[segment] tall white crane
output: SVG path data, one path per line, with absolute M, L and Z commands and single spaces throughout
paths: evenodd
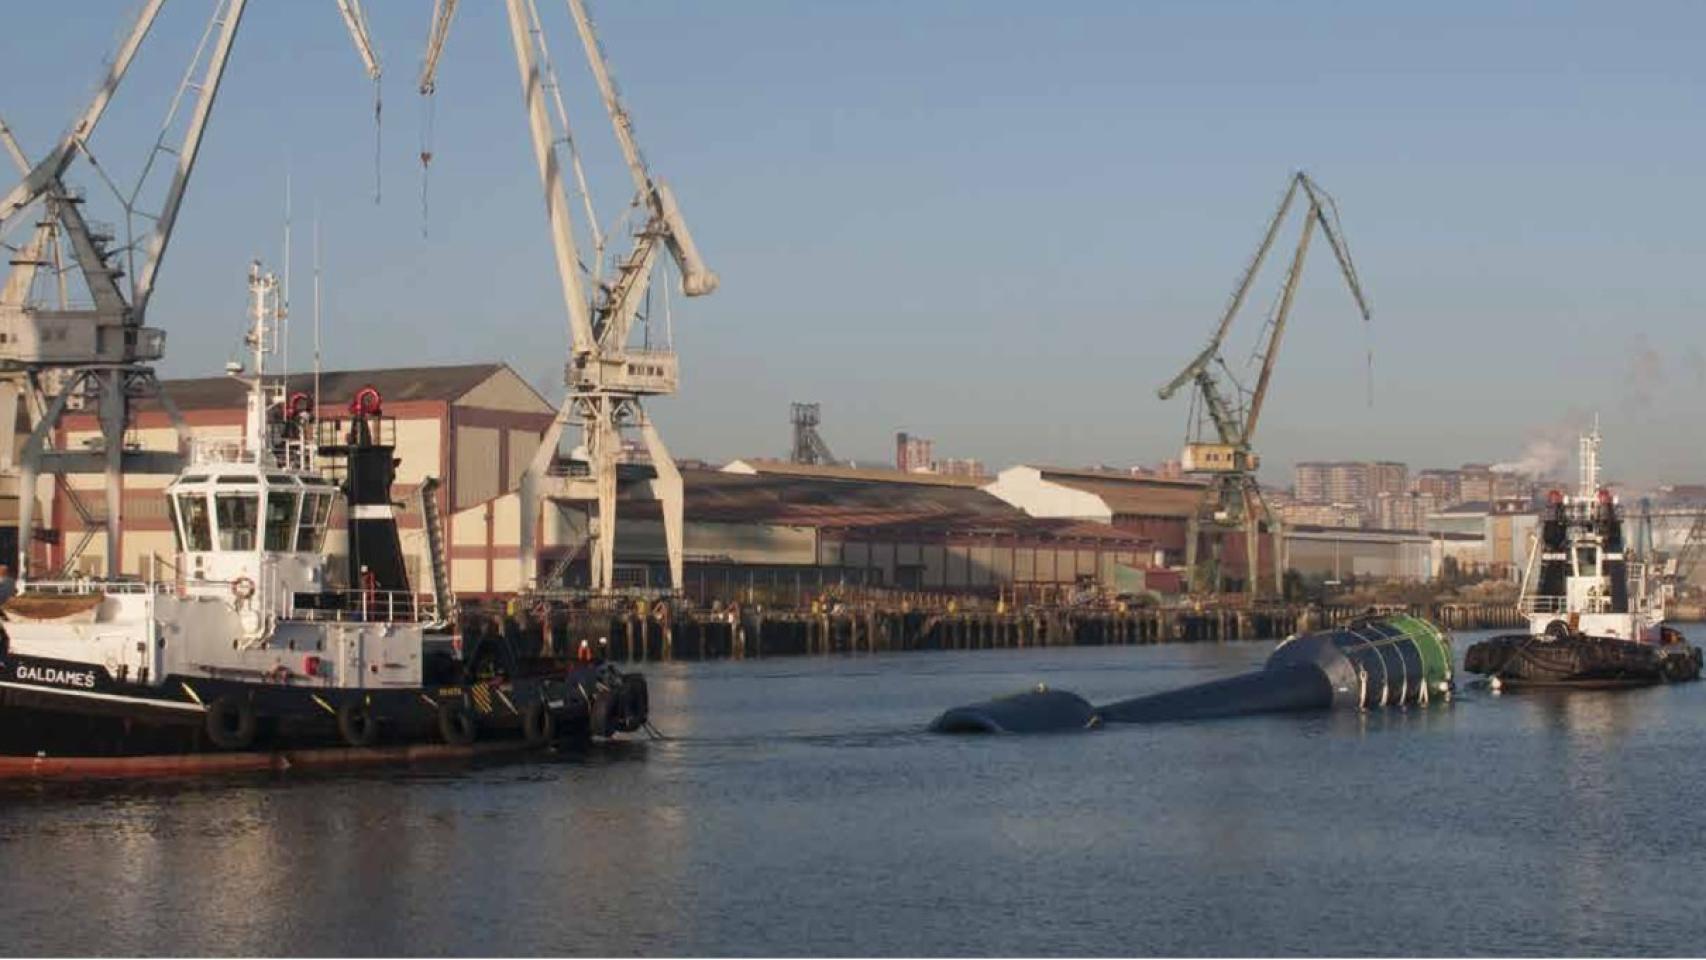
M 634 235 L 634 245 L 606 279 L 600 265 L 588 276 L 575 238 L 559 145 L 566 146 L 594 240 L 594 264 L 602 265 L 604 238 L 599 234 L 535 0 L 506 0 L 508 20 L 563 299 L 569 321 L 570 347 L 565 376 L 567 394 L 520 481 L 520 556 L 522 584 L 539 587 L 536 527 L 541 501 L 596 503 L 591 570 L 591 587 L 603 591 L 613 587 L 618 473 L 624 428 L 640 431 L 654 476 L 644 482 L 644 490 L 661 503 L 671 584 L 679 589 L 682 579 L 682 483 L 680 474 L 643 406 L 643 397 L 672 394 L 678 386 L 678 359 L 671 346 L 631 343 L 661 252 L 667 251 L 680 273 L 682 290 L 689 297 L 714 292 L 719 280 L 700 257 L 671 188 L 650 171 L 634 137 L 632 121 L 611 76 L 609 66 L 583 0 L 568 0 L 568 8 L 636 190 L 631 206 L 645 217 Z M 420 87 L 429 95 L 455 2 L 446 0 L 436 7 Z M 579 430 L 581 445 L 567 471 L 557 471 L 563 434 L 570 427 Z
M 11 248 L 10 269 L 0 290 L 0 472 L 17 471 L 19 498 L 19 571 L 27 576 L 39 475 L 104 474 L 105 515 L 96 518 L 69 485 L 63 488 L 85 524 L 83 540 L 67 554 L 69 563 L 97 532 L 106 532 L 106 573 L 118 572 L 123 474 L 176 472 L 188 432 L 150 365 L 163 356 L 165 332 L 146 325 L 147 311 L 248 0 L 217 0 L 134 184 L 126 189 L 113 182 L 95 155 L 91 140 L 166 2 L 145 0 L 92 98 L 56 145 L 34 166 L 10 130 L 0 123 L 0 141 L 23 177 L 0 198 L 0 243 L 21 223 L 34 224 L 29 236 Z M 122 245 L 115 229 L 90 222 L 83 216 L 84 194 L 67 187 L 64 176 L 77 159 L 83 158 L 115 195 L 125 217 Z M 168 413 L 179 434 L 179 450 L 143 450 L 126 445 L 125 434 L 133 401 L 152 397 Z M 96 410 L 101 438 L 80 448 L 54 447 L 63 413 L 75 405 Z M 337 0 L 371 76 L 378 72 L 358 0 Z M 13 463 L 18 403 L 25 402 L 31 428 Z M 156 206 L 150 188 L 164 171 L 170 172 Z M 71 275 L 81 277 L 82 291 L 72 290 Z

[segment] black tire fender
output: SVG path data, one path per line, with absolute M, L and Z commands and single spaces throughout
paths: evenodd
M 373 746 L 378 739 L 380 726 L 379 721 L 370 704 L 364 699 L 349 699 L 340 704 L 336 713 L 338 731 L 345 744 L 351 747 L 361 748 Z
M 532 745 L 543 745 L 556 740 L 556 718 L 549 706 L 542 699 L 528 705 L 522 713 L 522 732 L 525 741 Z
M 470 746 L 476 740 L 478 733 L 477 721 L 465 703 L 458 701 L 445 701 L 439 705 L 437 718 L 440 737 L 447 744 L 455 746 Z
M 257 731 L 257 720 L 254 708 L 248 699 L 234 694 L 225 694 L 207 704 L 204 726 L 208 739 L 214 746 L 224 750 L 245 750 L 253 745 Z
M 609 687 L 601 683 L 596 686 L 588 706 L 589 733 L 594 737 L 607 738 L 612 734 L 616 703 L 616 693 Z
M 640 675 L 624 675 L 622 687 L 621 724 L 623 731 L 631 732 L 644 726 L 649 721 L 649 691 L 644 677 Z

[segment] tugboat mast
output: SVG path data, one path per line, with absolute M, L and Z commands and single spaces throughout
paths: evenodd
M 302 404 L 287 402 L 285 371 L 269 379 L 268 355 L 280 353 L 287 318 L 280 281 L 271 271 L 263 271 L 259 261 L 252 261 L 249 270 L 250 328 L 243 341 L 250 354 L 249 376 L 243 376 L 243 366 L 239 361 L 228 364 L 228 372 L 248 386 L 243 452 L 261 465 L 307 470 L 313 466 L 315 454 L 313 432 L 301 423 L 299 430 L 289 422 L 303 412 L 293 408 Z
M 1598 494 L 1600 472 L 1598 458 L 1598 453 L 1602 438 L 1600 433 L 1598 417 L 1596 413 L 1592 431 L 1579 437 L 1579 474 L 1578 497 L 1585 503 L 1592 503 Z

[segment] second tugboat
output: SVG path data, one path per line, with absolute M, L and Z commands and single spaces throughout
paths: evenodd
M 1526 568 L 1519 604 L 1530 625 L 1527 633 L 1494 637 L 1468 647 L 1463 669 L 1490 677 L 1495 685 L 1632 686 L 1699 679 L 1702 666 L 1702 649 L 1686 643 L 1678 630 L 1664 624 L 1667 588 L 1650 576 L 1646 563 L 1629 560 L 1621 515 L 1615 498 L 1598 482 L 1598 426 L 1580 442 L 1580 486 L 1574 498 L 1552 490 L 1541 518 L 1540 533 Z
M 408 582 L 390 495 L 395 463 L 378 392 L 367 388 L 351 401 L 349 422 L 315 420 L 313 397 L 287 394 L 282 378 L 266 376 L 265 361 L 277 346 L 278 284 L 255 265 L 250 270 L 251 327 L 246 430 L 242 439 L 201 440 L 164 494 L 178 542 L 176 569 L 138 579 L 28 581 L 0 610 L 0 776 L 105 776 L 381 762 L 474 752 L 477 741 L 537 745 L 568 736 L 605 736 L 639 729 L 648 721 L 645 679 L 604 664 L 521 659 L 514 651 L 464 650 L 449 624 L 454 620 L 447 588 L 423 597 Z M 337 499 L 344 497 L 350 538 L 348 573 L 340 577 L 322 550 L 327 528 Z M 485 633 L 476 646 L 502 640 Z

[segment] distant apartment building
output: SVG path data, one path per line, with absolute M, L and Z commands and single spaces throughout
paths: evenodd
M 1364 528 L 1365 522 L 1362 508 L 1359 504 L 1339 503 L 1316 503 L 1290 502 L 1277 507 L 1276 511 L 1286 527 L 1306 526 L 1357 529 Z
M 978 478 L 989 476 L 981 460 L 973 458 L 936 458 L 933 440 L 901 432 L 896 435 L 895 468 L 901 472 L 933 474 L 961 477 Z
M 1367 481 L 1367 497 L 1371 502 L 1383 494 L 1399 495 L 1407 493 L 1409 489 L 1409 473 L 1407 464 L 1399 462 L 1378 461 L 1368 464 Z
M 904 472 L 934 472 L 934 459 L 933 440 L 912 436 L 904 432 L 896 434 L 896 447 L 895 466 L 897 470 Z
M 930 471 L 941 475 L 977 478 L 989 476 L 982 461 L 974 458 L 944 458 L 934 463 L 934 470 Z
M 1439 499 L 1431 494 L 1415 491 L 1403 492 L 1383 492 L 1377 495 L 1371 515 L 1377 528 L 1391 530 L 1419 531 L 1424 529 L 1429 515 L 1441 509 L 1443 505 Z
M 1368 498 L 1370 466 L 1367 462 L 1340 461 L 1336 462 L 1299 462 L 1294 469 L 1294 492 L 1298 502 L 1313 504 L 1354 504 L 1363 502 Z
M 1462 502 L 1460 471 L 1448 469 L 1424 469 L 1417 473 L 1412 484 L 1413 493 L 1434 497 L 1443 507 Z
M 1488 464 L 1464 464 L 1459 470 L 1459 502 L 1468 503 L 1487 503 L 1495 498 L 1495 485 L 1497 476 Z

